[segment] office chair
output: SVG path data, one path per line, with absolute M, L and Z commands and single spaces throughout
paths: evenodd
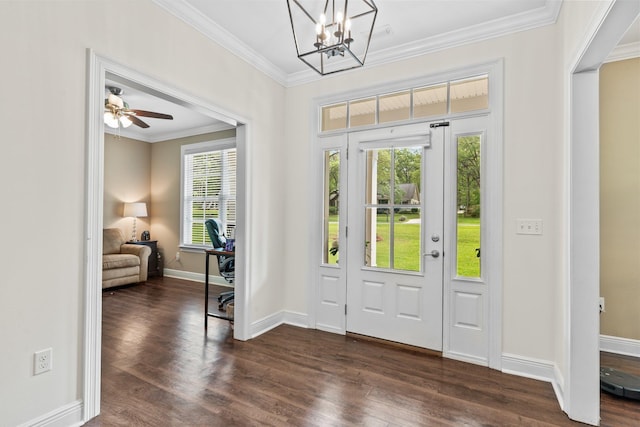
M 217 219 L 207 219 L 205 223 L 208 235 L 215 250 L 225 250 L 226 237 L 224 235 L 220 221 Z M 235 275 L 235 256 L 220 255 L 216 255 L 220 274 L 228 283 L 233 283 Z M 234 300 L 234 291 L 227 291 L 219 294 L 218 299 L 219 304 L 218 309 L 223 310 L 225 305 Z

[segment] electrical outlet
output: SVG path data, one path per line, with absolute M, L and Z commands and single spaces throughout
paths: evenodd
M 543 223 L 542 219 L 517 219 L 517 234 L 538 235 L 542 235 Z
M 34 375 L 36 375 L 52 370 L 52 348 L 48 348 L 37 352 L 34 355 Z
M 599 308 L 600 312 L 605 312 L 605 299 L 604 297 L 600 297 L 599 300 Z
M 178 252 L 180 251 L 176 252 L 176 256 L 175 257 L 176 261 L 180 261 L 180 252 Z

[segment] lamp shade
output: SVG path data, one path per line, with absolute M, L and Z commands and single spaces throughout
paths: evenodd
M 136 202 L 134 203 L 125 203 L 124 208 L 123 217 L 147 217 L 147 212 L 146 203 L 142 202 Z

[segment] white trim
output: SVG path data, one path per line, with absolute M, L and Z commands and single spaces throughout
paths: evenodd
M 605 335 L 600 335 L 600 349 L 601 351 L 640 358 L 640 340 L 637 340 Z
M 102 307 L 101 266 L 103 213 L 104 159 L 104 140 L 103 103 L 105 76 L 109 74 L 143 88 L 153 95 L 199 111 L 214 118 L 236 126 L 237 172 L 237 222 L 240 226 L 236 231 L 237 250 L 235 287 L 236 314 L 235 318 L 234 339 L 245 340 L 249 338 L 249 310 L 251 306 L 250 251 L 251 244 L 250 215 L 251 190 L 250 186 L 251 162 L 248 149 L 250 142 L 250 121 L 242 116 L 227 111 L 207 101 L 188 94 L 180 90 L 97 54 L 93 50 L 87 49 L 87 128 L 85 177 L 86 185 L 85 237 L 85 272 L 83 351 L 83 375 L 82 384 L 83 420 L 87 421 L 100 413 L 101 347 L 101 311 Z
M 191 217 L 191 207 L 189 207 L 189 223 L 185 224 L 187 216 L 185 213 L 185 194 L 192 194 L 193 185 L 193 181 L 187 182 L 186 177 L 192 172 L 185 169 L 186 157 L 209 152 L 220 151 L 235 150 L 237 160 L 237 148 L 236 137 L 217 139 L 209 140 L 197 143 L 181 145 L 180 148 L 180 218 L 179 247 L 187 251 L 191 251 L 199 247 L 203 250 L 212 247 L 190 242 L 185 243 L 185 232 L 191 233 L 193 221 Z M 223 176 L 229 175 L 227 165 L 222 159 L 222 164 L 221 168 Z M 226 217 L 226 211 L 221 219 L 223 228 L 227 226 Z M 219 208 L 219 212 L 224 210 L 227 205 L 221 202 Z M 219 194 L 217 198 L 219 201 L 229 195 L 227 194 Z M 236 180 L 238 175 L 236 166 Z M 223 183 L 222 188 L 226 187 Z M 188 188 L 184 187 L 188 184 Z
M 599 289 L 599 191 L 598 80 L 598 69 L 626 30 L 640 13 L 640 2 L 614 0 L 599 5 L 581 43 L 566 68 L 566 138 L 565 187 L 566 191 L 565 218 L 565 323 L 564 340 L 566 344 L 564 364 L 565 368 L 564 409 L 571 419 L 598 426 L 600 417 L 599 362 L 599 322 L 598 311 Z
M 555 0 L 546 0 L 545 5 L 532 10 L 482 23 L 477 25 L 422 39 L 369 54 L 367 60 L 367 66 L 380 65 L 476 42 L 553 24 L 557 21 L 562 2 Z M 310 69 L 288 74 L 212 20 L 183 0 L 153 0 L 156 4 L 194 28 L 210 39 L 256 68 L 286 88 L 321 80 L 322 76 Z
M 289 311 L 285 310 L 284 313 L 284 323 L 288 325 L 304 328 L 308 328 L 308 318 L 307 314 L 298 312 Z
M 83 409 L 82 401 L 78 400 L 71 403 L 60 407 L 46 414 L 19 425 L 18 427 L 72 427 L 81 426 L 83 423 L 82 413 Z
M 551 383 L 555 394 L 561 409 L 564 409 L 564 379 L 556 364 L 550 361 L 531 358 L 527 358 L 513 354 L 504 353 L 502 356 L 502 372 L 510 374 L 533 379 Z
M 562 2 L 553 0 L 547 0 L 544 6 L 537 9 L 479 24 L 466 28 L 414 41 L 401 45 L 368 54 L 365 66 L 371 67 L 404 60 L 411 58 L 468 44 L 503 36 L 514 33 L 553 24 L 556 22 Z M 287 86 L 291 87 L 312 82 L 318 80 L 319 76 L 315 72 L 305 71 L 289 74 L 287 80 Z M 347 71 L 354 72 L 357 70 Z
M 444 358 L 447 358 L 477 365 L 482 366 L 488 367 L 488 361 L 487 359 L 454 351 L 444 350 L 442 354 Z
M 258 52 L 257 52 L 225 29 L 183 0 L 152 0 L 156 4 L 183 21 L 219 45 L 273 79 L 285 87 L 287 78 L 286 73 L 277 67 Z
M 216 124 L 172 132 L 163 133 L 159 136 L 146 136 L 148 134 L 132 136 L 130 138 L 149 143 L 153 143 L 175 139 L 218 132 L 232 129 L 235 127 L 227 123 L 216 123 Z M 109 134 L 117 136 L 128 137 L 126 131 L 122 129 L 116 129 L 108 127 L 105 127 L 105 132 Z
M 640 57 L 640 41 L 622 45 L 618 45 L 608 56 L 604 62 L 606 63 L 636 58 Z
M 303 313 L 294 312 L 282 310 L 251 323 L 251 338 L 254 338 L 267 332 L 283 324 L 291 325 L 296 327 L 307 328 L 308 322 L 307 315 Z
M 87 85 L 87 129 L 85 178 L 86 182 L 85 241 L 85 269 L 83 351 L 83 420 L 87 421 L 100 413 L 101 359 L 102 275 L 102 264 L 100 260 L 102 253 L 102 240 L 104 177 L 104 139 L 102 113 L 102 103 L 105 81 L 106 65 L 92 50 L 88 50 Z
M 547 382 L 553 382 L 555 378 L 555 364 L 550 361 L 540 359 L 530 358 L 508 353 L 504 353 L 502 356 L 502 372 L 519 376 Z

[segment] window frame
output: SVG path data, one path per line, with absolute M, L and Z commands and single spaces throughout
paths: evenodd
M 187 219 L 191 214 L 186 212 L 187 206 L 185 206 L 186 199 L 187 173 L 186 162 L 187 156 L 231 149 L 237 149 L 235 137 L 216 140 L 211 140 L 198 143 L 181 145 L 180 166 L 180 224 L 179 249 L 189 249 L 200 250 L 206 248 L 210 248 L 212 244 L 200 244 L 189 242 L 185 242 L 185 228 L 187 225 Z M 235 173 L 237 178 L 237 163 Z M 228 225 L 222 224 L 225 228 Z M 237 192 L 236 194 L 236 204 L 237 202 Z

